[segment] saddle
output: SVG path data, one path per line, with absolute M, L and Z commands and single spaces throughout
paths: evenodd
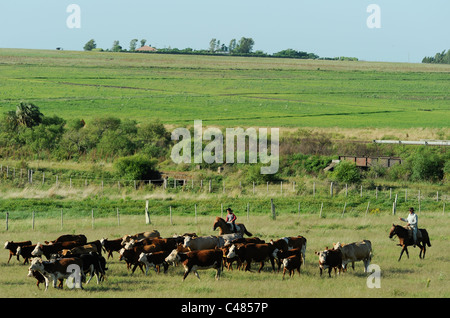
M 406 228 L 408 232 L 408 237 L 411 241 L 413 238 L 413 231 L 409 226 L 405 226 L 405 230 Z M 422 239 L 422 234 L 420 229 L 417 230 L 417 236 L 416 234 L 417 241 L 421 241 Z
M 232 233 L 239 233 L 240 231 L 240 227 L 239 225 L 235 223 L 234 225 L 236 226 L 232 227 L 234 226 L 230 223 L 227 223 L 227 224 L 229 228 Z

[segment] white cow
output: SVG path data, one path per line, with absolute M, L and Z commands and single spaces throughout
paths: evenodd
M 346 269 L 346 265 L 351 262 L 352 263 L 352 267 L 354 270 L 354 263 L 358 261 L 363 261 L 364 265 L 364 272 L 367 272 L 368 267 L 370 264 L 372 253 L 372 249 L 370 240 L 363 240 L 363 241 L 351 243 L 350 244 L 334 243 L 333 246 L 335 250 L 340 250 L 342 253 L 342 265 L 343 269 Z

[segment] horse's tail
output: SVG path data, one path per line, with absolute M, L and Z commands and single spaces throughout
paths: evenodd
M 252 233 L 248 232 L 245 226 L 243 225 L 242 224 L 244 232 L 247 236 L 251 237 L 252 235 L 253 237 Z
M 431 245 L 428 233 L 425 229 L 421 229 L 423 240 L 424 244 L 427 244 L 429 248 L 430 246 L 431 248 Z

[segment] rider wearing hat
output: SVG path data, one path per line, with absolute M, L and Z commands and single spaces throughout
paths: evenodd
M 235 222 L 237 218 L 235 214 L 234 214 L 232 209 L 231 208 L 227 208 L 227 213 L 226 222 L 231 225 L 230 226 L 232 232 L 236 232 L 236 227 Z
M 406 219 L 402 218 L 398 218 L 402 221 L 407 222 L 407 227 L 409 227 L 412 231 L 414 243 L 414 248 L 417 242 L 417 236 L 418 222 L 418 218 L 416 214 L 414 212 L 414 208 L 411 207 L 409 210 L 409 214 L 407 218 Z

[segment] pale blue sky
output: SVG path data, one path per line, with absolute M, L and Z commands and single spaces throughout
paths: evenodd
M 232 38 L 251 37 L 255 40 L 254 49 L 272 53 L 288 48 L 315 53 L 322 57 L 349 56 L 372 61 L 421 62 L 422 58 L 450 48 L 450 0 L 444 0 L 288 0 L 230 0 L 226 1 L 206 0 L 38 0 L 0 0 L 0 48 L 13 48 L 54 49 L 61 46 L 66 50 L 81 50 L 86 42 L 93 37 L 100 48 L 111 48 L 113 41 L 118 39 L 124 48 L 128 48 L 131 38 L 147 39 L 149 44 L 159 47 L 206 49 L 211 38 L 216 38 L 227 45 Z M 69 29 L 65 23 L 69 15 L 66 10 L 71 3 L 81 7 L 81 29 Z M 370 14 L 366 11 L 369 4 L 377 4 L 381 10 L 381 29 L 368 29 L 366 22 Z

